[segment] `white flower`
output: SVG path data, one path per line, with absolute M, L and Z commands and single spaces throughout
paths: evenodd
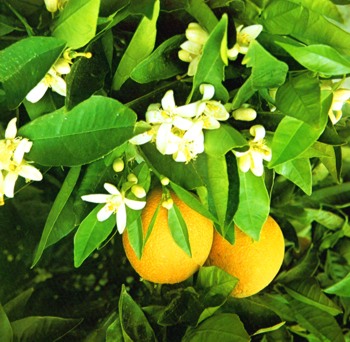
M 197 23 L 190 23 L 187 28 L 185 34 L 188 40 L 180 45 L 181 49 L 178 53 L 179 59 L 185 62 L 189 62 L 188 72 L 186 73 L 190 76 L 194 76 L 196 72 L 198 65 L 200 59 L 202 55 L 202 51 L 203 47 L 207 40 L 209 36 L 207 32 Z
M 9 122 L 9 123 L 5 131 L 5 139 L 0 140 L 0 171 L 1 175 L 0 196 L 0 202 L 3 202 L 3 194 L 10 198 L 14 197 L 14 192 L 15 184 L 19 176 L 23 177 L 28 181 L 32 180 L 34 181 L 38 181 L 42 180 L 42 175 L 40 171 L 26 161 L 24 159 L 24 154 L 30 152 L 33 143 L 25 138 L 16 137 L 17 132 L 16 121 L 16 117 Z
M 105 183 L 104 187 L 109 194 L 95 194 L 87 195 L 80 197 L 85 201 L 96 203 L 105 203 L 105 206 L 97 212 L 97 217 L 98 221 L 104 221 L 108 219 L 112 214 L 116 214 L 116 222 L 117 228 L 119 233 L 122 234 L 125 229 L 127 221 L 126 206 L 134 210 L 139 210 L 143 209 L 146 203 L 145 201 L 139 201 L 133 200 L 126 198 L 124 192 L 120 192 L 115 185 L 109 183 Z
M 245 152 L 239 152 L 235 151 L 233 152 L 237 158 L 239 167 L 242 172 L 248 172 L 250 169 L 254 175 L 259 177 L 263 175 L 264 171 L 263 160 L 270 161 L 272 157 L 271 149 L 265 144 L 264 136 L 265 138 L 265 128 L 261 125 L 255 125 L 250 128 L 250 134 L 255 138 L 249 141 L 249 150 Z
M 61 76 L 70 73 L 70 65 L 68 61 L 63 58 L 59 58 L 56 62 L 41 81 L 27 94 L 26 99 L 30 102 L 35 103 L 39 101 L 45 94 L 49 87 L 55 92 L 62 96 L 66 96 L 67 87 L 66 82 Z
M 248 53 L 249 46 L 252 40 L 256 39 L 261 32 L 263 28 L 262 25 L 253 25 L 243 28 L 243 25 L 238 26 L 236 32 L 237 32 L 236 41 L 235 45 L 230 49 L 227 51 L 227 55 L 230 60 L 235 60 L 237 57 L 239 53 L 244 54 Z
M 5 204 L 4 197 L 5 193 L 4 195 L 4 181 L 2 171 L 0 171 L 0 206 L 3 206 Z

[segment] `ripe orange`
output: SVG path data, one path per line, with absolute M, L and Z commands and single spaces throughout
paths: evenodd
M 205 262 L 209 254 L 213 240 L 213 226 L 212 222 L 189 207 L 174 194 L 171 195 L 174 202 L 178 207 L 186 223 L 191 247 L 192 257 L 187 254 L 177 245 L 172 236 L 168 224 L 168 210 L 161 206 L 152 231 L 149 238 L 145 244 L 141 259 L 138 259 L 129 242 L 127 230 L 123 233 L 123 244 L 126 255 L 132 266 L 139 275 L 146 280 L 156 283 L 166 283 L 171 284 L 181 282 L 185 280 L 195 273 Z M 142 213 L 141 217 L 143 225 L 143 232 L 145 236 L 150 222 L 155 211 L 162 198 L 162 190 L 156 187 L 147 197 L 147 203 Z
M 257 293 L 268 285 L 274 278 L 277 274 L 282 264 L 284 256 L 284 238 L 281 229 L 275 220 L 269 216 L 261 231 L 259 240 L 255 241 L 250 237 L 244 233 L 237 227 L 235 227 L 235 243 L 232 245 L 219 234 L 215 231 L 213 245 L 207 263 L 210 265 L 214 265 L 224 270 L 228 273 L 239 279 L 238 283 L 232 293 L 233 297 L 247 297 Z

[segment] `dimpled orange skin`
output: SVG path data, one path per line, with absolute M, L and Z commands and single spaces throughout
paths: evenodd
M 190 257 L 177 245 L 172 236 L 167 222 L 168 210 L 161 206 L 157 218 L 150 236 L 145 245 L 141 259 L 138 259 L 128 240 L 127 229 L 123 234 L 123 244 L 126 255 L 134 270 L 144 279 L 155 283 L 168 284 L 172 284 L 181 282 L 185 280 L 195 273 L 206 261 L 212 245 L 214 229 L 211 221 L 194 211 L 172 193 L 171 195 L 174 202 L 178 207 L 182 214 L 187 226 L 191 248 L 192 258 Z M 161 199 L 162 191 L 160 188 L 156 188 L 147 197 L 147 203 L 141 215 L 144 237 L 154 213 Z
M 219 234 L 215 230 L 213 243 L 207 264 L 216 266 L 239 279 L 238 283 L 232 293 L 232 296 L 241 298 L 250 296 L 257 293 L 266 287 L 274 278 L 277 274 L 282 264 L 285 250 L 284 238 L 281 229 L 275 220 L 269 216 L 261 231 L 259 240 L 255 241 L 235 226 L 235 242 L 233 246 Z

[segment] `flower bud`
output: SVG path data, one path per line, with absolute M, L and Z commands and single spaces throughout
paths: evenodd
M 136 184 L 131 187 L 131 192 L 138 198 L 144 198 L 146 196 L 146 192 L 145 189 L 141 186 L 137 184 Z
M 167 186 L 170 182 L 169 178 L 164 176 L 161 176 L 161 180 L 160 180 L 162 185 L 165 186 Z
M 136 184 L 138 181 L 138 179 L 136 175 L 132 173 L 131 173 L 127 176 L 127 180 L 131 183 L 132 183 Z
M 123 171 L 124 167 L 124 163 L 123 159 L 119 158 L 115 160 L 114 161 L 112 166 L 114 171 L 118 173 L 119 172 Z
M 167 198 L 169 199 L 163 201 L 162 204 L 162 206 L 168 210 L 170 210 L 173 206 L 173 200 L 171 198 Z
M 234 111 L 233 111 L 232 115 L 235 120 L 248 121 L 252 121 L 256 118 L 257 114 L 257 112 L 252 108 L 248 108 L 242 107 L 238 109 Z

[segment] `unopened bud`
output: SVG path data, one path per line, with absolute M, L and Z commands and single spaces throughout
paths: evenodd
M 127 176 L 127 180 L 131 183 L 132 183 L 136 184 L 138 181 L 138 179 L 136 175 L 132 173 L 131 173 Z
M 124 167 L 124 163 L 123 159 L 119 158 L 117 159 L 113 162 L 113 166 L 112 166 L 114 171 L 118 173 L 119 172 L 123 171 Z
M 167 186 L 170 182 L 169 178 L 164 176 L 161 176 L 161 180 L 160 180 L 162 185 L 165 186 Z
M 132 193 L 138 198 L 144 198 L 146 196 L 146 192 L 144 188 L 141 186 L 137 184 L 136 184 L 131 187 L 131 189 Z
M 167 198 L 169 199 L 163 201 L 162 204 L 162 206 L 168 210 L 170 210 L 173 206 L 173 200 L 171 198 Z
M 251 121 L 255 119 L 257 115 L 257 112 L 252 108 L 248 108 L 242 107 L 232 112 L 232 115 L 235 120 L 247 121 Z

